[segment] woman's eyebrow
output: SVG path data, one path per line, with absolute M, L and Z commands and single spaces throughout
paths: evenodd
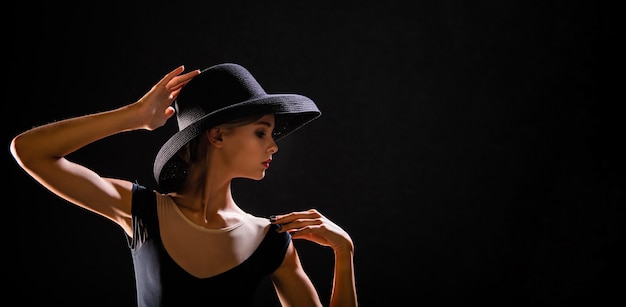
M 273 125 L 269 122 L 265 121 L 259 121 L 254 124 L 256 125 L 264 125 L 268 127 L 270 127 Z

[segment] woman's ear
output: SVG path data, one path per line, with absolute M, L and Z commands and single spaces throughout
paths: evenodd
M 207 135 L 209 142 L 213 145 L 217 147 L 221 147 L 222 145 L 222 129 L 218 127 L 213 127 L 215 128 L 212 128 L 207 131 Z

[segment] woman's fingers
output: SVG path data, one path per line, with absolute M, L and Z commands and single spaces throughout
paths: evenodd
M 165 86 L 175 77 L 184 71 L 184 65 L 181 65 L 176 68 L 165 75 L 156 85 L 159 86 Z
M 283 224 L 290 223 L 296 220 L 301 219 L 314 219 L 322 217 L 321 213 L 315 209 L 308 209 L 310 210 L 293 212 L 281 215 L 274 215 L 270 217 L 270 221 L 274 224 Z
M 323 221 L 320 219 L 298 219 L 294 221 L 281 224 L 281 232 L 297 229 L 300 229 L 309 226 L 322 225 Z
M 168 73 L 145 94 L 138 102 L 141 111 L 139 113 L 143 117 L 144 127 L 149 130 L 153 130 L 164 125 L 166 121 L 174 115 L 176 111 L 171 107 L 172 103 L 180 93 L 184 85 L 201 72 L 196 70 L 180 75 L 184 70 L 184 66 L 181 65 Z
M 191 80 L 200 73 L 200 70 L 194 70 L 183 75 L 179 75 L 175 76 L 168 81 L 166 87 L 170 89 L 171 90 L 179 90 Z M 175 72 L 176 70 L 172 71 Z
M 353 250 L 353 244 L 349 234 L 340 227 L 325 217 L 315 209 L 304 211 L 294 212 L 282 215 L 271 216 L 270 220 L 272 224 L 280 225 L 279 232 L 289 232 L 294 239 L 305 239 L 324 246 L 331 246 L 335 251 L 344 249 L 349 251 Z

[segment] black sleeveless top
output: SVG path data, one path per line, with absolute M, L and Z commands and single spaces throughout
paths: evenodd
M 256 290 L 263 279 L 277 269 L 283 261 L 287 249 L 292 237 L 287 233 L 279 233 L 275 231 L 277 225 L 272 225 L 262 242 L 250 257 L 237 266 L 223 273 L 207 278 L 198 278 L 188 273 L 182 268 L 170 257 L 162 243 L 160 235 L 155 192 L 151 191 L 140 185 L 134 184 L 133 188 L 132 209 L 133 237 L 129 242 L 133 261 L 137 292 L 138 307 L 189 306 L 205 306 L 218 305 L 227 302 L 227 306 L 252 306 Z

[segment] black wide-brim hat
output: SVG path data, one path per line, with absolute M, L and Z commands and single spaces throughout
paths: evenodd
M 231 63 L 224 63 L 207 68 L 185 85 L 174 103 L 179 131 L 172 135 L 160 149 L 155 159 L 153 170 L 156 181 L 163 193 L 174 191 L 186 177 L 187 165 L 182 163 L 177 153 L 183 146 L 206 130 L 228 121 L 250 116 L 275 114 L 275 126 L 273 132 L 274 140 L 278 141 L 321 115 L 320 111 L 315 103 L 308 97 L 297 94 L 267 94 L 249 71 L 240 65 Z

